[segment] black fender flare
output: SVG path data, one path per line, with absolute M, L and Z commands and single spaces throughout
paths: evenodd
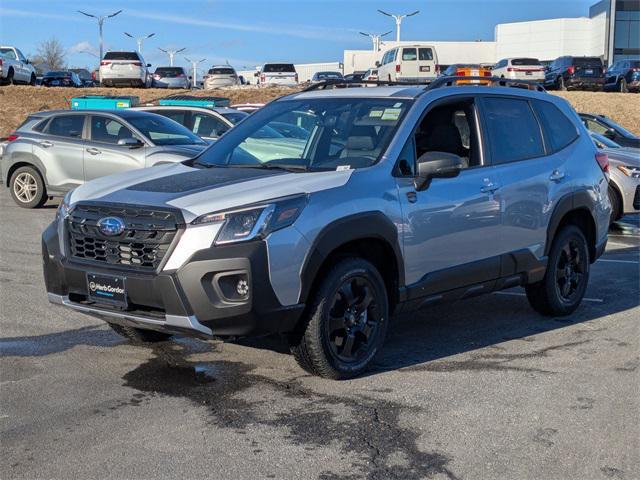
M 596 225 L 593 213 L 594 207 L 594 202 L 588 192 L 584 191 L 578 191 L 567 194 L 560 198 L 555 207 L 551 216 L 548 226 L 545 247 L 545 256 L 549 255 L 550 248 L 561 222 L 565 215 L 575 210 L 586 210 L 589 214 Z
M 397 227 L 386 215 L 378 211 L 371 211 L 351 215 L 338 219 L 326 225 L 319 233 L 313 242 L 303 265 L 301 273 L 302 283 L 300 297 L 300 302 L 306 302 L 319 270 L 327 258 L 337 249 L 353 241 L 369 238 L 375 238 L 387 243 L 394 253 L 398 275 L 398 287 L 402 288 L 404 284 L 404 262 L 399 240 Z

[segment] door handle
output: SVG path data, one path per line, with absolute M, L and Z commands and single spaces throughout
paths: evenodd
M 52 142 L 48 141 L 45 140 L 45 141 L 40 142 L 40 145 L 44 148 L 48 148 L 53 146 L 54 144 Z
M 91 147 L 93 148 L 87 148 L 86 151 L 92 155 L 96 155 L 101 153 L 101 151 L 99 149 L 95 148 Z
M 407 198 L 410 203 L 416 203 L 417 199 L 417 193 L 414 191 L 410 191 L 406 193 Z
M 482 186 L 480 190 L 483 193 L 493 193 L 500 188 L 500 185 L 495 183 L 489 182 Z
M 563 180 L 565 176 L 564 172 L 562 172 L 557 169 L 553 171 L 549 177 L 549 180 L 557 183 Z

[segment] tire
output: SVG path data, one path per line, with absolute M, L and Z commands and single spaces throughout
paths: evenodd
M 35 86 L 36 84 L 36 76 L 32 72 L 29 84 L 31 86 Z
M 608 190 L 610 201 L 612 207 L 611 218 L 611 223 L 615 222 L 622 217 L 622 200 L 617 190 L 611 185 L 609 185 Z
M 563 91 L 567 91 L 567 88 L 565 84 L 563 76 L 559 76 L 558 79 L 557 83 L 558 87 L 558 90 Z
M 31 209 L 40 207 L 47 201 L 47 194 L 44 182 L 38 170 L 30 166 L 24 166 L 15 170 L 11 176 L 9 184 L 11 195 L 16 204 L 23 208 L 27 208 Z
M 382 346 L 386 333 L 389 320 L 388 315 L 389 310 L 387 293 L 383 279 L 375 267 L 367 261 L 359 258 L 345 258 L 336 263 L 322 279 L 303 319 L 303 330 L 300 336 L 292 342 L 291 350 L 296 360 L 303 369 L 310 373 L 329 379 L 350 379 L 364 372 Z
M 156 331 L 141 329 L 109 323 L 107 324 L 119 335 L 127 339 L 132 345 L 142 345 L 167 341 L 172 337 L 172 335 Z
M 621 78 L 619 82 L 619 92 L 622 93 L 628 93 L 629 91 L 627 82 L 625 78 Z
M 15 84 L 14 77 L 14 72 L 13 68 L 10 68 L 7 74 L 6 83 L 6 85 L 13 85 Z
M 580 304 L 585 293 L 589 277 L 590 265 L 588 247 L 585 237 L 580 229 L 574 225 L 567 225 L 556 234 L 549 255 L 547 269 L 543 280 L 525 287 L 527 297 L 530 304 L 537 312 L 547 316 L 565 316 L 574 312 Z

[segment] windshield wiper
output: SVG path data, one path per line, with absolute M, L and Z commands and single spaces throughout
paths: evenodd
M 265 169 L 277 169 L 292 172 L 304 172 L 309 171 L 309 168 L 305 165 L 279 164 L 277 163 L 267 162 L 260 164 L 246 164 L 228 165 L 229 167 L 234 168 L 242 168 Z

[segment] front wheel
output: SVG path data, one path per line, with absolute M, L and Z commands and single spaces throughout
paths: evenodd
M 585 293 L 589 277 L 590 265 L 588 248 L 586 240 L 581 230 L 576 225 L 567 225 L 560 230 L 554 239 L 549 256 L 547 269 L 543 280 L 525 287 L 527 297 L 531 306 L 541 314 L 551 316 L 564 316 L 573 313 L 580 304 Z
M 134 345 L 142 345 L 152 343 L 156 343 L 169 340 L 172 335 L 152 330 L 147 330 L 115 324 L 109 323 L 108 325 L 119 335 L 129 340 L 130 343 Z
M 36 77 L 32 72 L 29 84 L 31 86 L 36 86 Z
M 618 221 L 622 216 L 622 200 L 620 196 L 616 190 L 609 184 L 608 191 L 609 197 L 612 209 L 611 214 L 611 223 Z
M 368 261 L 357 258 L 346 258 L 335 264 L 322 280 L 306 314 L 304 329 L 300 338 L 296 338 L 291 347 L 293 355 L 302 368 L 313 374 L 332 379 L 346 379 L 354 377 L 364 372 L 383 344 L 389 320 L 388 315 L 389 308 L 387 294 L 384 282 L 378 270 Z

